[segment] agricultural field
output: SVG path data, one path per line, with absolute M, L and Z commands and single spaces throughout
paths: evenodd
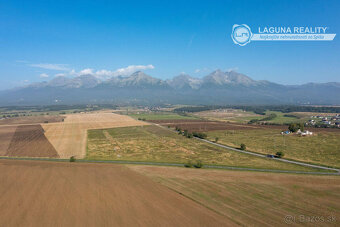
M 311 136 L 301 137 L 295 134 L 285 135 L 280 135 L 281 129 L 273 127 L 263 127 L 262 129 L 250 130 L 229 130 L 213 131 L 207 132 L 208 136 L 208 139 L 213 140 L 217 137 L 219 138 L 218 142 L 222 144 L 237 147 L 242 143 L 246 144 L 248 150 L 265 154 L 274 154 L 279 151 L 284 152 L 285 158 L 335 167 L 340 168 L 340 130 L 336 129 L 309 129 L 315 133 Z
M 147 177 L 137 173 L 123 166 L 110 164 L 68 163 L 33 161 L 0 160 L 0 196 L 0 226 L 30 226 L 34 227 L 45 226 L 233 226 L 233 222 L 226 217 L 215 212 L 153 181 Z
M 149 122 L 155 123 L 164 126 L 173 128 L 178 127 L 182 129 L 183 130 L 187 130 L 191 132 L 204 132 L 218 130 L 240 130 L 244 129 L 246 130 L 259 129 L 263 127 L 264 126 L 257 125 L 239 124 L 223 122 L 218 121 L 198 120 L 194 120 L 188 119 L 190 120 L 180 119 L 174 119 L 170 120 L 149 120 Z
M 49 123 L 58 122 L 62 122 L 64 118 L 63 116 L 47 115 L 40 115 L 38 116 L 30 116 L 16 117 L 4 119 L 0 120 L 0 126 L 3 125 L 11 125 L 30 124 Z
M 287 224 L 294 226 L 306 225 L 307 226 L 338 226 L 340 214 L 340 178 L 336 176 L 316 176 L 285 174 L 263 173 L 232 171 L 210 170 L 203 169 L 199 170 L 174 167 L 138 166 L 129 165 L 128 167 L 181 194 L 228 218 L 233 224 L 243 226 L 287 226 Z M 325 221 L 313 222 L 306 221 L 300 222 L 300 215 L 306 218 L 311 217 L 323 217 Z M 292 216 L 296 219 L 289 223 L 290 219 L 284 218 L 287 216 Z
M 172 131 L 153 125 L 138 127 L 128 127 L 105 129 L 89 130 L 88 135 L 86 159 L 91 160 L 117 160 L 140 161 L 154 162 L 173 163 L 186 163 L 190 161 L 195 161 L 200 160 L 205 164 L 233 166 L 238 167 L 247 167 L 263 169 L 297 170 L 302 171 L 319 171 L 317 169 L 290 164 L 277 161 L 271 159 L 256 157 L 228 150 L 197 140 L 193 138 L 189 139 L 177 134 Z
M 36 125 L 31 125 L 9 126 L 0 126 L 0 156 L 19 157 L 40 157 L 56 158 L 60 157 L 52 145 L 47 139 L 44 134 L 44 129 L 38 124 Z
M 306 122 L 309 118 L 302 115 L 295 115 L 292 113 L 284 113 L 276 111 L 266 111 L 266 115 L 262 117 L 270 116 L 268 115 L 273 114 L 274 114 L 277 116 L 273 119 L 265 122 L 267 122 L 277 124 L 285 124 L 298 123 L 302 123 Z
M 7 126 L 5 127 L 0 127 L 0 156 L 5 156 L 7 153 L 7 151 L 12 139 L 17 127 L 15 126 Z
M 309 119 L 308 115 L 300 113 L 284 113 L 277 111 L 266 111 L 264 115 L 256 114 L 250 111 L 245 111 L 238 109 L 219 109 L 215 110 L 204 111 L 195 113 L 194 112 L 194 116 L 200 117 L 208 120 L 215 121 L 224 121 L 236 123 L 240 123 L 245 124 L 252 120 L 261 120 L 271 115 L 275 113 L 276 117 L 270 120 L 266 120 L 265 122 L 276 124 L 304 123 Z M 315 112 L 314 115 L 318 115 Z
M 180 119 L 197 119 L 197 118 L 192 116 L 186 115 L 180 115 L 176 113 L 168 112 L 132 112 L 134 113 L 129 113 L 128 115 L 136 119 L 155 120 L 163 120 Z
M 217 110 L 212 110 L 204 111 L 193 113 L 193 115 L 198 117 L 213 121 L 224 121 L 240 123 L 246 123 L 250 121 L 252 119 L 260 119 L 264 117 L 263 115 L 256 114 L 253 112 L 249 111 L 245 111 L 238 109 L 215 109 Z
M 87 130 L 90 129 L 106 128 L 123 127 L 130 126 L 147 125 L 148 123 L 140 121 L 135 120 L 128 116 L 120 115 L 109 112 L 98 112 L 94 113 L 75 114 L 65 115 L 64 122 L 58 123 L 54 123 L 42 124 L 46 136 L 58 153 L 61 158 L 69 158 L 74 155 L 77 158 L 81 158 L 85 157 L 86 152 L 86 148 Z
M 17 127 L 15 132 L 8 147 L 7 154 L 6 152 L 5 156 L 16 157 L 41 157 L 58 158 L 59 156 L 57 152 L 51 144 L 44 135 L 44 131 L 41 125 L 23 125 Z

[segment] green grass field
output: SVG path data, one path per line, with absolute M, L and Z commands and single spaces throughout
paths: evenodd
M 239 147 L 241 143 L 246 144 L 248 150 L 266 154 L 274 154 L 279 151 L 284 152 L 286 158 L 307 162 L 336 167 L 340 168 L 340 132 L 319 132 L 312 136 L 302 137 L 294 134 L 282 136 L 279 129 L 259 129 L 257 130 L 248 130 L 216 131 L 207 132 L 209 140 L 214 140 L 217 136 L 219 139 L 219 143 L 236 147 Z
M 278 124 L 301 123 L 305 122 L 309 119 L 311 119 L 307 116 L 306 116 L 301 117 L 301 113 L 300 115 L 296 117 L 290 116 L 284 116 L 287 115 L 294 115 L 292 114 L 279 112 L 277 111 L 266 111 L 265 115 L 254 114 L 256 113 L 252 112 L 237 110 L 233 109 L 226 112 L 213 110 L 211 111 L 205 111 L 196 113 L 193 115 L 203 117 L 207 119 L 212 120 L 229 121 L 239 123 L 247 123 L 251 120 L 256 119 L 256 120 L 260 120 L 267 117 L 271 114 L 276 114 L 276 117 L 274 119 L 265 121 L 268 122 Z
M 181 119 L 197 119 L 197 118 L 190 116 L 179 115 L 179 114 L 168 112 L 152 112 L 150 113 L 138 113 L 140 114 L 135 113 L 127 114 L 130 116 L 136 119 L 140 118 L 148 120 L 164 120 Z
M 276 111 L 266 111 L 266 116 L 269 116 L 271 114 L 276 114 L 277 116 L 277 117 L 267 122 L 278 124 L 283 124 L 298 123 L 302 123 L 306 122 L 309 118 L 308 117 L 303 118 L 299 118 L 290 116 L 284 116 L 287 115 L 291 115 L 288 113 L 284 113 Z
M 299 171 L 319 171 L 316 169 L 290 164 L 284 163 L 270 159 L 257 157 L 223 149 L 194 139 L 189 139 L 165 129 L 153 125 L 149 126 L 116 128 L 110 129 L 88 130 L 88 139 L 86 159 L 99 160 L 117 160 L 140 161 L 156 162 L 179 163 L 186 163 L 189 161 L 194 161 L 201 160 L 204 164 L 223 165 L 239 167 L 247 167 L 263 169 L 298 170 Z

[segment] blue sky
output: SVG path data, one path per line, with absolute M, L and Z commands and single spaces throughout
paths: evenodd
M 0 1 L 0 90 L 39 81 L 52 79 L 56 75 L 77 76 L 82 71 L 102 75 L 115 75 L 119 72 L 126 73 L 139 69 L 145 70 L 147 74 L 164 79 L 170 78 L 184 72 L 196 77 L 201 77 L 216 69 L 227 70 L 233 69 L 259 80 L 266 80 L 286 84 L 300 84 L 308 82 L 340 82 L 340 43 L 338 35 L 332 42 L 252 42 L 242 47 L 234 44 L 230 36 L 233 24 L 246 24 L 256 31 L 259 26 L 328 26 L 330 32 L 340 34 L 340 22 L 339 17 L 340 1 L 293 1 L 259 1 L 255 0 L 243 1 L 122 1 L 15 1 Z

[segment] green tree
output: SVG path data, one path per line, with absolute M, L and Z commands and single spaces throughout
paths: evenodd
M 196 168 L 202 168 L 203 166 L 202 162 L 199 160 L 194 164 L 195 169 Z
M 284 155 L 284 153 L 280 151 L 278 151 L 277 153 L 276 151 L 276 155 L 278 158 L 282 158 Z
M 70 162 L 75 162 L 76 160 L 75 156 L 71 156 L 70 158 Z
M 246 145 L 242 143 L 240 146 L 241 151 L 242 150 L 246 150 Z
M 193 166 L 192 162 L 189 160 L 188 163 L 187 162 L 184 166 L 187 168 L 192 168 Z
M 186 137 L 188 137 L 188 130 L 184 130 L 183 135 Z

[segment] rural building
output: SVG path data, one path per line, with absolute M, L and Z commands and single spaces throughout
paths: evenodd
M 307 130 L 303 131 L 301 131 L 300 128 L 297 132 L 298 135 L 304 136 L 313 135 L 313 132 Z

